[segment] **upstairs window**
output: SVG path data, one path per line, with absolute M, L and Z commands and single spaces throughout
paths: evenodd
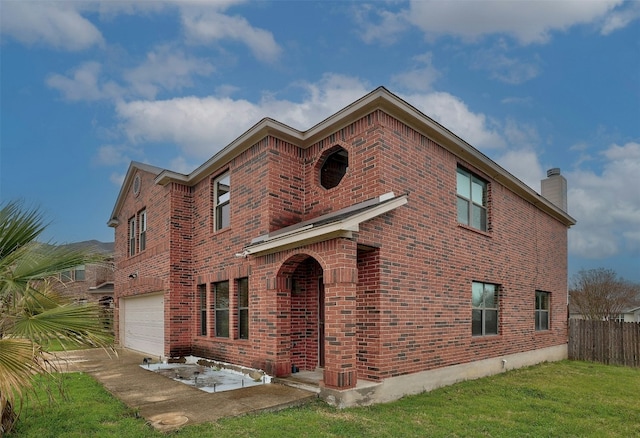
M 472 282 L 472 336 L 479 336 L 494 335 L 498 334 L 498 285 L 478 282 Z
M 131 218 L 130 218 L 128 224 L 129 222 L 129 255 L 132 256 L 136 254 L 136 237 L 137 231 L 136 222 L 136 218 L 135 216 Z
M 139 251 L 144 251 L 146 248 L 146 241 L 147 219 L 147 215 L 146 210 L 142 210 L 138 215 L 139 227 Z
M 320 185 L 326 189 L 330 189 L 336 187 L 342 180 L 348 169 L 348 152 L 343 148 L 338 146 L 331 149 L 328 156 L 327 155 L 320 169 Z
M 475 228 L 482 231 L 487 231 L 487 183 L 475 175 L 463 169 L 457 168 L 457 219 L 459 223 Z
M 535 330 L 538 331 L 549 330 L 549 292 L 537 291 L 535 293 Z
M 128 250 L 129 256 L 133 256 L 140 252 L 144 251 L 146 248 L 147 215 L 146 209 L 143 209 L 136 215 L 130 218 L 128 224 Z
M 59 274 L 59 277 L 62 282 L 83 281 L 86 279 L 85 270 L 85 265 L 79 265 L 71 270 L 67 270 L 63 271 Z
M 77 281 L 84 281 L 86 278 L 86 270 L 85 265 L 80 265 L 74 268 L 74 280 Z
M 225 228 L 230 225 L 230 176 L 228 172 L 214 180 L 214 230 L 217 231 Z

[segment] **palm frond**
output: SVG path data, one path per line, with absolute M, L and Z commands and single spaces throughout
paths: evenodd
M 103 261 L 102 257 L 68 247 L 44 244 L 34 241 L 46 227 L 41 214 L 35 209 L 25 210 L 20 202 L 12 202 L 0 207 L 0 435 L 11 430 L 17 417 L 16 407 L 24 398 L 26 393 L 33 385 L 34 374 L 48 374 L 56 370 L 55 363 L 48 360 L 48 356 L 41 346 L 57 340 L 64 344 L 86 345 L 108 347 L 112 338 L 105 328 L 102 311 L 98 304 L 79 304 L 69 303 L 52 291 L 50 281 L 63 271 L 72 269 L 76 266 Z

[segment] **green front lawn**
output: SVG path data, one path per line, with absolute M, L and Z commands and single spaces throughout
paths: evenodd
M 640 436 L 640 369 L 609 366 L 584 362 L 564 361 L 512 371 L 492 377 L 461 383 L 420 395 L 407 397 L 395 402 L 368 407 L 337 410 L 321 402 L 277 412 L 226 419 L 213 424 L 187 426 L 169 436 L 184 437 L 405 437 L 411 436 L 430 437 L 589 437 Z M 153 430 L 121 403 L 112 397 L 87 374 L 65 374 L 68 399 L 48 405 L 44 391 L 39 393 L 40 403 L 32 401 L 24 409 L 15 435 L 23 437 L 162 437 L 167 435 Z

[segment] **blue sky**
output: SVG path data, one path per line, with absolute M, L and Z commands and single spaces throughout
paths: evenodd
M 640 2 L 610 1 L 334 1 L 72 1 L 1 0 L 0 9 L 1 78 L 0 200 L 20 199 L 43 210 L 51 222 L 44 239 L 62 243 L 93 239 L 113 241 L 113 230 L 106 225 L 131 159 L 187 174 L 266 115 L 303 131 L 382 84 L 484 152 L 538 192 L 547 169 L 560 166 L 569 186 L 569 213 L 579 221 L 569 232 L 570 273 L 595 267 L 611 268 L 626 279 L 640 282 Z

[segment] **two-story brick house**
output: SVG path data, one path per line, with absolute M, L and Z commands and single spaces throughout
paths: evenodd
M 483 376 L 510 368 L 567 357 L 567 229 L 576 222 L 562 209 L 528 187 L 469 144 L 387 90 L 380 87 L 307 131 L 300 131 L 268 118 L 258 123 L 187 176 L 140 163 L 131 163 L 108 224 L 115 228 L 116 279 L 116 334 L 123 346 L 151 354 L 171 356 L 194 355 L 260 368 L 275 376 L 288 376 L 294 367 L 301 370 L 322 370 L 321 396 L 340 406 L 389 400 L 467 378 Z
M 93 240 L 66 244 L 61 246 L 74 250 L 79 250 L 98 255 L 105 259 L 97 263 L 76 266 L 72 269 L 63 271 L 51 280 L 52 287 L 61 294 L 75 301 L 84 302 L 98 302 L 112 308 L 113 298 L 114 264 L 113 257 L 113 242 L 101 242 Z

